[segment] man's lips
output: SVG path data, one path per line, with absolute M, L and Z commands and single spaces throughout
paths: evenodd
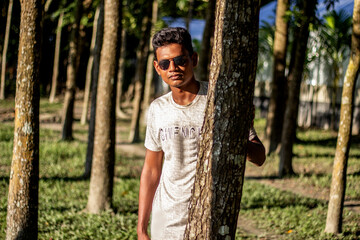
M 169 78 L 174 80 L 177 79 L 182 79 L 183 75 L 184 74 L 179 74 L 181 73 L 177 74 L 174 74 L 169 76 Z

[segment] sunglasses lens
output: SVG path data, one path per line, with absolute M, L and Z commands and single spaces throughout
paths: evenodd
M 167 70 L 169 68 L 170 62 L 169 60 L 163 60 L 159 62 L 159 67 L 163 70 Z
M 175 65 L 181 66 L 185 66 L 185 65 L 187 61 L 185 57 L 183 56 L 177 56 L 179 57 L 175 57 L 174 60 Z

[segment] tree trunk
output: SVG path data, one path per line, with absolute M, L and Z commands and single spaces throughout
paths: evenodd
M 133 109 L 131 123 L 130 131 L 129 140 L 132 143 L 138 142 L 140 139 L 139 133 L 140 131 L 140 126 L 141 108 L 144 92 L 144 86 L 143 88 L 145 78 L 144 74 L 146 62 L 149 50 L 149 45 L 148 44 L 150 37 L 151 24 L 152 4 L 153 0 L 152 0 L 147 3 L 148 5 L 149 3 L 146 15 L 143 20 L 142 25 L 142 37 L 140 41 L 139 47 L 137 51 L 137 60 L 135 76 L 135 94 L 133 104 Z
M 117 92 L 116 99 L 116 116 L 119 118 L 124 119 L 128 119 L 131 117 L 125 113 L 122 109 L 121 106 L 121 101 L 123 92 L 122 88 L 123 86 L 125 67 L 126 49 L 126 32 L 123 28 L 122 30 L 121 37 L 121 42 L 120 55 L 118 64 L 117 83 L 117 89 L 116 94 Z
M 188 12 L 187 16 L 185 20 L 185 26 L 188 31 L 190 30 L 190 23 L 192 18 L 193 12 L 193 10 L 194 0 L 189 0 L 189 5 Z
M 197 74 L 196 76 L 197 80 L 202 81 L 209 81 L 209 72 L 211 53 L 211 49 L 213 41 L 214 33 L 214 29 L 216 0 L 209 0 L 208 5 L 206 12 L 206 22 L 202 38 L 201 52 L 199 56 L 199 62 L 197 68 Z
M 7 214 L 7 223 L 6 240 L 31 239 L 37 239 L 38 201 L 39 165 L 39 85 L 41 38 L 42 1 L 38 0 L 20 0 L 21 8 L 20 36 L 16 86 L 15 111 L 14 142 L 12 163 L 11 167 L 9 188 Z
M 273 57 L 274 61 L 273 70 L 273 79 L 271 83 L 271 92 L 267 118 L 267 123 L 265 131 L 266 138 L 265 141 L 265 147 L 268 155 L 276 149 L 281 140 L 281 136 L 284 117 L 286 97 L 285 93 L 287 89 L 286 77 L 285 76 L 288 30 L 288 23 L 285 18 L 286 12 L 289 8 L 289 4 L 288 0 L 280 0 L 277 2 L 276 23 L 276 27 L 274 39 L 274 48 Z
M 53 103 L 55 99 L 57 87 L 57 83 L 59 68 L 60 47 L 61 37 L 62 28 L 62 24 L 63 20 L 64 12 L 62 11 L 59 16 L 57 29 L 56 38 L 55 49 L 54 62 L 52 80 L 52 85 L 49 100 L 50 103 Z M 48 0 L 47 4 L 49 2 Z
M 351 133 L 352 129 L 353 107 L 355 92 L 356 80 L 358 76 L 360 63 L 360 1 L 354 1 L 353 20 L 353 26 L 352 41 L 350 59 L 344 81 L 341 105 L 340 125 L 338 134 L 336 151 L 335 155 L 333 168 L 331 189 L 330 194 L 325 232 L 332 233 L 342 233 L 342 216 L 346 184 L 347 163 L 349 154 Z
M 62 118 L 62 140 L 72 140 L 73 138 L 72 134 L 73 114 L 75 97 L 76 87 L 76 71 L 77 73 L 76 60 L 78 52 L 79 29 L 82 12 L 82 0 L 76 0 L 75 15 L 75 20 L 72 26 L 70 41 L 67 71 L 66 89 L 63 109 Z
M 153 88 L 153 81 L 154 66 L 153 68 L 154 55 L 152 43 L 151 38 L 149 40 L 149 54 L 147 60 L 145 87 L 144 94 L 143 109 L 145 113 L 150 104 L 151 95 Z M 152 12 L 152 16 L 151 34 L 152 36 L 155 32 L 155 25 L 157 21 L 158 15 L 158 2 L 159 1 L 155 0 L 153 1 Z
M 99 74 L 100 56 L 101 48 L 103 40 L 104 20 L 104 3 L 102 0 L 99 4 L 99 17 L 97 23 L 98 26 L 96 32 L 96 39 L 94 51 L 94 61 L 92 71 L 92 79 L 91 94 L 90 117 L 89 125 L 88 130 L 88 143 L 87 147 L 85 167 L 84 176 L 85 178 L 89 178 L 91 174 L 92 163 L 94 143 L 95 122 L 96 114 L 97 88 Z
M 85 89 L 84 96 L 82 113 L 81 118 L 81 123 L 82 125 L 86 124 L 88 112 L 89 104 L 90 89 L 92 80 L 92 73 L 94 58 L 94 52 L 96 39 L 99 14 L 99 7 L 100 9 L 99 5 L 96 10 L 94 18 L 93 27 L 92 38 L 90 48 L 90 54 L 87 67 L 86 78 Z
M 245 1 L 233 0 L 217 0 L 215 35 L 211 67 L 207 104 L 196 170 L 195 183 L 190 202 L 188 223 L 185 232 L 185 239 L 235 239 L 235 234 L 240 206 L 244 176 L 246 153 L 251 118 L 257 62 L 258 40 L 259 2 L 250 0 Z
M 9 37 L 11 24 L 11 19 L 13 3 L 13 0 L 9 0 L 8 10 L 7 17 L 6 27 L 5 34 L 4 44 L 2 56 L 2 63 L 1 74 L 0 93 L 0 100 L 6 99 L 5 98 L 5 85 L 6 65 L 6 58 L 8 45 L 9 41 Z
M 91 213 L 98 213 L 106 209 L 110 209 L 112 204 L 114 170 L 115 160 L 115 113 L 116 83 L 117 57 L 118 34 L 122 31 L 119 31 L 119 16 L 121 9 L 120 1 L 114 0 L 105 0 L 104 5 L 104 35 L 101 53 L 99 79 L 98 85 L 96 114 L 95 135 L 94 141 L 93 164 L 91 174 L 87 210 Z
M 292 166 L 293 145 L 296 135 L 297 121 L 299 102 L 300 88 L 304 67 L 309 31 L 309 25 L 312 20 L 313 22 L 317 1 L 305 0 L 300 7 L 302 14 L 299 31 L 295 33 L 296 44 L 294 65 L 288 77 L 289 87 L 289 94 L 287 102 L 282 133 L 281 144 L 279 170 L 279 176 L 294 174 Z

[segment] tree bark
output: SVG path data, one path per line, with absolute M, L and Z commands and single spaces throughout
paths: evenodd
M 147 60 L 146 74 L 145 85 L 144 95 L 143 106 L 144 111 L 145 113 L 150 104 L 151 95 L 153 88 L 153 81 L 154 66 L 153 68 L 154 55 L 152 43 L 151 38 L 149 38 L 149 52 Z M 152 36 L 155 32 L 155 25 L 157 21 L 158 15 L 158 2 L 159 1 L 155 0 L 153 1 L 152 10 L 151 30 L 151 34 Z
M 76 77 L 77 73 L 76 60 L 78 52 L 79 30 L 80 23 L 82 12 L 82 0 L 76 0 L 75 15 L 75 20 L 72 26 L 70 41 L 67 71 L 66 89 L 63 109 L 62 118 L 62 140 L 72 140 L 73 138 L 72 134 L 73 114 L 75 97 L 76 89 Z
M 92 79 L 91 94 L 90 117 L 89 125 L 88 130 L 88 142 L 86 156 L 84 176 L 85 178 L 89 178 L 91 174 L 92 163 L 94 143 L 95 122 L 96 116 L 97 91 L 99 72 L 100 58 L 101 48 L 103 40 L 104 26 L 104 2 L 100 0 L 99 7 L 99 16 L 97 24 L 98 25 L 96 33 L 96 39 L 94 51 L 94 61 L 92 71 Z
M 6 239 L 37 239 L 38 225 L 37 226 L 38 214 L 38 192 L 39 170 L 39 85 L 41 38 L 42 1 L 38 0 L 20 0 L 21 10 L 20 35 L 16 85 L 15 112 L 14 142 L 12 163 L 11 167 L 9 188 L 7 214 L 7 222 Z
M 59 68 L 60 47 L 61 37 L 62 28 L 62 24 L 63 20 L 64 12 L 62 11 L 59 16 L 57 29 L 56 38 L 55 49 L 54 62 L 52 80 L 52 85 L 49 100 L 50 103 L 53 103 L 55 99 L 57 87 L 57 83 Z M 47 3 L 49 2 L 48 0 Z
M 105 0 L 104 5 L 104 36 L 101 53 L 99 79 L 97 97 L 96 120 L 93 159 L 93 164 L 91 174 L 87 210 L 91 213 L 98 213 L 112 207 L 113 183 L 115 159 L 115 108 L 116 88 L 117 52 L 119 28 L 119 16 L 121 9 L 120 1 L 114 0 Z
M 293 145 L 296 135 L 297 121 L 299 102 L 300 88 L 304 67 L 309 31 L 309 25 L 312 20 L 313 22 L 317 1 L 305 0 L 300 7 L 302 14 L 299 31 L 295 33 L 296 44 L 294 65 L 288 77 L 289 89 L 289 94 L 287 102 L 282 133 L 281 144 L 279 170 L 279 176 L 294 174 L 292 166 L 292 162 L 293 150 L 292 152 Z
M 201 52 L 199 56 L 199 62 L 197 68 L 197 74 L 196 76 L 197 80 L 204 81 L 209 81 L 209 68 L 211 56 L 211 49 L 214 37 L 215 15 L 216 0 L 209 0 L 208 5 L 206 12 L 206 22 L 202 38 Z
M 360 1 L 354 1 L 353 18 L 353 24 L 352 41 L 350 59 L 343 86 L 343 90 L 341 104 L 341 109 L 340 122 L 333 168 L 332 177 L 332 181 L 329 200 L 327 218 L 325 232 L 332 233 L 342 233 L 342 214 L 343 210 L 346 185 L 346 180 L 347 164 L 350 146 L 354 103 L 356 80 L 359 74 L 360 58 Z
M 10 29 L 11 25 L 11 18 L 12 14 L 13 0 L 9 0 L 8 10 L 7 17 L 6 27 L 5 34 L 4 44 L 2 56 L 2 63 L 1 74 L 0 93 L 0 100 L 6 99 L 5 98 L 5 84 L 6 66 L 6 62 L 7 64 L 6 58 L 9 40 Z
M 251 113 L 257 64 L 259 9 L 259 2 L 250 0 L 243 1 L 235 0 L 218 0 L 216 10 L 215 33 L 213 52 L 211 64 L 210 79 L 207 104 L 196 170 L 195 183 L 190 202 L 188 223 L 185 232 L 185 239 L 235 239 L 235 234 L 242 193 L 245 166 L 246 150 L 251 122 Z
M 131 117 L 125 113 L 121 107 L 121 101 L 123 93 L 122 87 L 123 87 L 124 76 L 125 68 L 126 48 L 126 32 L 123 28 L 122 30 L 121 37 L 121 43 L 120 54 L 118 65 L 117 81 L 116 102 L 116 116 L 119 118 L 124 119 L 128 119 Z
M 90 91 L 92 80 L 92 73 L 94 58 L 94 54 L 96 39 L 99 14 L 99 7 L 100 9 L 99 5 L 96 10 L 94 18 L 93 27 L 92 38 L 90 46 L 90 55 L 88 61 L 86 76 L 86 80 L 85 87 L 83 105 L 82 113 L 80 122 L 82 125 L 86 124 L 87 120 L 88 111 L 89 105 L 89 101 Z
M 141 107 L 143 99 L 144 91 L 144 87 L 145 74 L 144 74 L 146 63 L 147 58 L 149 50 L 149 46 L 148 44 L 150 37 L 151 24 L 152 4 L 153 0 L 147 2 L 148 6 L 147 12 L 143 20 L 142 25 L 142 37 L 140 41 L 139 47 L 137 51 L 137 60 L 135 76 L 135 94 L 133 104 L 133 109 L 130 129 L 129 142 L 134 143 L 140 141 L 140 127 Z
M 190 23 L 192 19 L 193 11 L 194 0 L 190 0 L 188 1 L 189 3 L 188 13 L 185 20 L 185 27 L 189 32 L 190 28 Z
M 268 109 L 267 122 L 265 132 L 266 137 L 264 142 L 267 153 L 268 154 L 276 150 L 277 146 L 281 141 L 282 128 L 283 124 L 285 108 L 287 84 L 285 75 L 288 32 L 288 23 L 285 18 L 286 12 L 289 8 L 289 4 L 288 0 L 280 0 L 277 2 L 276 19 L 276 27 L 274 39 L 274 44 L 273 57 L 274 61 L 273 70 L 273 78 L 271 84 L 271 89 L 270 100 Z

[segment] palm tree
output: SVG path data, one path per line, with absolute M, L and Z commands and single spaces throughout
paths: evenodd
M 337 89 L 343 72 L 342 66 L 344 61 L 348 58 L 348 51 L 350 46 L 351 38 L 351 28 L 352 20 L 351 16 L 347 14 L 343 9 L 338 12 L 332 11 L 324 17 L 324 22 L 321 28 L 320 33 L 322 45 L 325 52 L 325 57 L 327 61 L 325 61 L 329 66 L 330 71 L 329 76 L 333 76 L 331 84 L 332 88 L 331 103 L 332 112 L 331 121 L 331 128 L 334 129 L 335 125 Z

